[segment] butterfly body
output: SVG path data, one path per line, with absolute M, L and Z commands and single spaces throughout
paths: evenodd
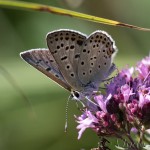
M 43 73 L 63 87 L 69 91 L 77 91 L 82 94 L 86 96 L 93 92 L 93 91 L 98 90 L 99 84 L 111 74 L 115 67 L 112 62 L 115 54 L 117 52 L 115 44 L 111 37 L 107 33 L 103 31 L 94 31 L 91 35 L 87 36 L 79 32 L 72 30 L 62 29 L 64 30 L 58 30 L 48 33 L 46 38 L 47 42 L 48 49 L 34 49 L 20 53 L 21 57 L 28 63 Z

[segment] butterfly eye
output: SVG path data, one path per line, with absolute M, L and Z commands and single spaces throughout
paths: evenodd
M 73 91 L 73 96 L 76 96 L 74 97 L 79 98 L 80 96 L 78 92 L 77 91 Z

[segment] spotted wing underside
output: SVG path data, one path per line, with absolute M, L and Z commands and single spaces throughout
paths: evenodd
M 82 49 L 83 43 L 84 43 L 86 39 L 86 35 L 83 34 L 79 32 L 71 30 L 67 30 L 63 29 L 64 30 L 59 30 L 51 32 L 47 34 L 47 44 L 50 51 L 57 63 L 64 78 L 67 82 L 73 89 L 79 91 L 81 91 L 85 88 L 82 86 L 82 82 L 79 80 L 78 73 L 78 61 L 80 58 L 80 53 Z
M 97 31 L 95 32 L 94 32 L 88 37 L 83 46 L 83 48 L 80 54 L 80 57 L 78 67 L 78 74 L 80 81 L 82 81 L 83 84 L 87 84 L 92 82 L 96 83 L 100 83 L 101 82 L 106 78 L 109 71 L 111 67 L 113 59 L 113 55 L 116 53 L 116 49 L 114 45 L 114 41 L 112 39 L 106 32 L 102 31 Z
M 25 61 L 50 78 L 64 88 L 69 91 L 71 91 L 71 87 L 67 83 L 63 77 L 60 71 L 59 70 L 58 66 L 55 60 L 52 55 L 48 49 L 34 49 L 20 53 L 20 55 Z

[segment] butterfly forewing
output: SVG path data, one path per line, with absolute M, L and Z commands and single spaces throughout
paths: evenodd
M 71 91 L 71 88 L 66 82 L 58 68 L 58 66 L 54 59 L 49 50 L 45 49 L 35 49 L 31 50 L 23 52 L 20 54 L 23 59 L 28 63 L 40 71 L 53 80 L 63 87 L 69 91 Z
M 96 31 L 89 36 L 83 46 L 80 56 L 78 71 L 78 75 L 81 82 L 86 85 L 87 84 L 93 82 L 102 82 L 102 80 L 104 80 L 111 66 L 112 62 L 112 56 L 114 52 L 115 54 L 115 47 L 113 42 L 110 36 L 107 35 L 107 33 L 100 31 Z
M 79 79 L 77 71 L 78 71 L 78 61 L 80 57 L 80 53 L 82 49 L 84 43 L 86 39 L 86 36 L 78 32 L 69 30 L 58 30 L 60 31 L 56 31 L 48 33 L 47 38 L 47 44 L 49 49 L 57 63 L 60 70 L 64 78 L 71 87 L 75 90 L 81 91 L 83 89 L 82 84 Z

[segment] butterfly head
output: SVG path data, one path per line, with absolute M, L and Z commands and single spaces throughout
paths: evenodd
M 83 99 L 83 97 L 81 93 L 77 91 L 73 90 L 71 92 L 70 99 L 78 101 L 82 99 Z

